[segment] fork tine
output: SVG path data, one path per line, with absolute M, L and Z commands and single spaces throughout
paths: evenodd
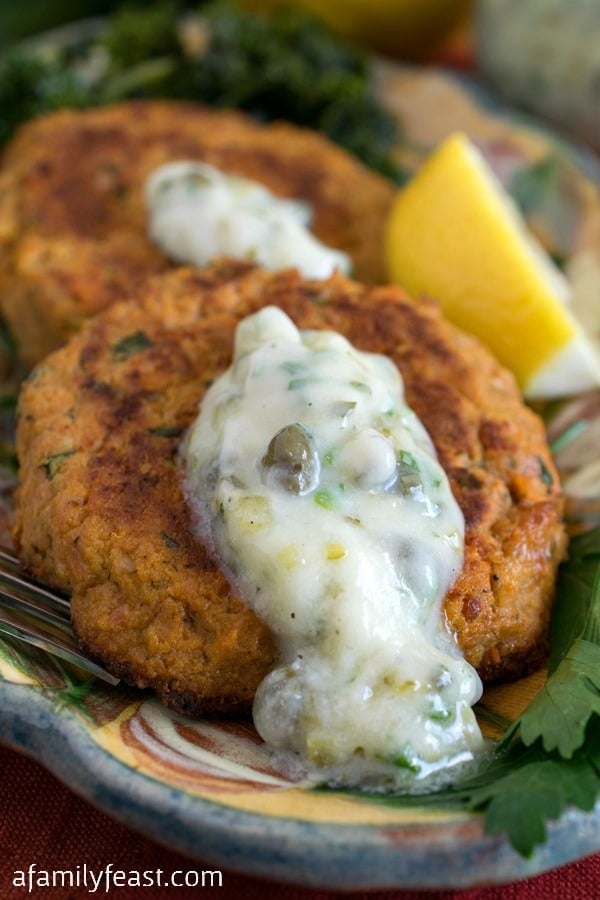
M 65 607 L 49 608 L 51 595 L 46 591 L 38 593 L 36 588 L 24 584 L 23 579 L 18 579 L 16 584 L 0 570 L 0 606 L 27 615 L 63 634 L 71 634 L 72 632 L 68 603 Z
M 19 558 L 10 550 L 6 547 L 0 544 L 0 559 L 18 568 L 21 566 Z
M 61 636 L 51 635 L 49 631 L 42 629 L 32 620 L 20 620 L 18 615 L 13 615 L 11 609 L 0 609 L 0 632 L 14 638 L 44 650 L 52 655 L 59 657 L 82 668 L 89 673 L 112 685 L 117 685 L 120 680 L 92 661 L 80 651 L 73 635 L 68 633 Z
M 50 590 L 46 586 L 23 573 L 19 559 L 7 549 L 0 546 L 0 632 L 35 646 L 75 664 L 112 685 L 118 684 L 120 680 L 81 652 L 72 630 L 70 618 L 70 604 L 68 598 Z
M 43 600 L 45 607 L 53 610 L 63 617 L 70 618 L 70 604 L 68 599 L 54 591 L 50 591 L 45 585 L 28 576 L 24 577 L 19 559 L 0 546 L 0 562 L 4 565 L 0 569 L 0 585 L 25 600 Z

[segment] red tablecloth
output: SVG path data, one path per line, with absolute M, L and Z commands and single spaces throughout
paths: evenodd
M 167 879 L 174 873 L 182 874 L 204 867 L 201 861 L 189 859 L 167 849 L 114 821 L 75 795 L 37 763 L 7 748 L 0 747 L 0 900 L 19 900 L 29 895 L 28 871 L 33 864 L 32 877 L 38 881 L 30 895 L 45 900 L 78 900 L 92 896 L 106 896 L 105 883 L 100 883 L 94 893 L 92 883 L 78 887 L 43 887 L 44 873 L 79 873 L 83 882 L 84 866 L 96 873 L 112 865 L 112 871 L 121 870 L 127 873 L 162 870 Z M 222 886 L 198 888 L 174 887 L 169 888 L 113 886 L 108 893 L 122 900 L 195 897 L 216 892 L 222 900 L 331 900 L 344 897 L 353 900 L 589 900 L 600 898 L 600 854 L 530 879 L 496 887 L 456 891 L 386 891 L 347 893 L 318 890 L 268 882 L 222 869 Z M 470 69 L 473 63 L 470 28 L 466 22 L 433 61 L 461 69 Z M 216 867 L 208 862 L 204 868 L 213 872 Z
M 84 865 L 97 872 L 112 863 L 112 871 L 137 872 L 162 870 L 166 874 L 202 869 L 202 863 L 182 857 L 148 840 L 111 819 L 76 796 L 35 762 L 7 748 L 0 748 L 0 900 L 23 900 L 28 894 L 28 870 L 34 864 L 34 889 L 31 896 L 46 900 L 78 900 L 92 896 L 106 896 L 105 884 L 100 882 L 94 894 L 91 883 L 83 884 Z M 351 894 L 352 900 L 409 900 L 414 897 L 423 900 L 495 900 L 585 900 L 600 897 L 600 855 L 524 881 L 495 888 L 424 893 L 395 891 Z M 156 888 L 112 885 L 109 896 L 145 900 L 165 897 L 182 898 L 218 892 L 221 900 L 328 900 L 345 894 L 270 883 L 222 870 L 222 886 Z M 45 872 L 76 872 L 79 866 L 81 887 L 44 887 Z M 214 870 L 216 866 L 205 864 L 206 871 Z

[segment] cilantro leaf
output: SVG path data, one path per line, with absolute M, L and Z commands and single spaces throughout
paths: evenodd
M 546 840 L 546 821 L 558 818 L 571 804 L 589 813 L 593 808 L 600 789 L 600 781 L 596 770 L 584 754 L 579 754 L 568 761 L 553 757 L 543 758 L 540 753 L 540 758 L 514 768 L 497 781 L 473 793 L 469 799 L 469 805 L 474 808 L 485 806 L 485 831 L 490 834 L 506 833 L 513 847 L 524 856 L 529 857 L 537 845 Z M 526 810 L 523 806 L 526 797 Z
M 572 646 L 539 693 L 532 701 L 522 715 L 519 723 L 521 739 L 527 747 L 540 737 L 547 752 L 556 749 L 563 758 L 571 758 L 575 750 L 584 743 L 587 723 L 594 714 L 600 716 L 600 648 L 596 644 L 579 639 Z
M 576 751 L 570 759 L 564 759 L 557 753 L 547 753 L 540 741 L 528 748 L 520 740 L 493 756 L 489 764 L 478 774 L 436 793 L 396 799 L 398 804 L 434 807 L 441 810 L 460 809 L 466 812 L 482 813 L 486 832 L 491 835 L 505 833 L 513 848 L 524 857 L 530 857 L 537 846 L 546 840 L 547 821 L 559 818 L 570 806 L 575 806 L 586 812 L 592 811 L 600 792 L 600 720 L 595 720 L 586 737 L 585 746 Z
M 505 833 L 512 846 L 525 857 L 529 857 L 537 845 L 545 841 L 547 822 L 560 816 L 572 805 L 586 812 L 592 811 L 600 795 L 600 527 L 572 538 L 568 558 L 559 571 L 556 606 L 553 621 L 549 675 L 544 686 L 524 712 L 506 731 L 490 760 L 479 773 L 436 793 L 409 798 L 395 798 L 396 803 L 482 813 L 487 834 Z
M 591 530 L 572 537 L 569 546 L 569 556 L 567 562 L 561 566 L 559 574 L 555 607 L 553 614 L 549 667 L 550 673 L 558 665 L 576 639 L 580 637 L 600 646 L 600 526 Z
M 569 549 L 569 560 L 560 568 L 557 586 L 557 596 L 553 618 L 548 680 L 512 728 L 504 736 L 502 745 L 507 746 L 517 733 L 525 745 L 530 746 L 539 738 L 547 751 L 557 750 L 561 756 L 568 759 L 585 740 L 586 728 L 592 718 L 600 715 L 600 527 L 573 537 Z
M 492 764 L 488 772 L 489 784 L 475 788 L 466 801 L 469 808 L 483 808 L 486 828 L 491 833 L 506 832 L 515 849 L 527 856 L 545 837 L 545 820 L 558 817 L 570 804 L 591 812 L 600 792 L 600 527 L 571 538 L 568 559 L 559 570 L 556 605 L 553 618 L 549 675 L 544 686 L 520 717 L 508 730 L 497 748 L 498 757 L 505 768 L 497 775 Z M 527 796 L 527 809 L 523 809 L 523 799 Z

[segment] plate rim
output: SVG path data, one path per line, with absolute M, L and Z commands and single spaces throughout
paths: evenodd
M 392 889 L 464 889 L 503 884 L 529 878 L 600 852 L 600 800 L 590 814 L 573 808 L 547 825 L 548 839 L 527 860 L 511 848 L 506 837 L 485 835 L 482 816 L 461 814 L 450 822 L 370 824 L 316 822 L 246 811 L 190 793 L 131 767 L 96 742 L 74 711 L 67 706 L 59 707 L 44 687 L 11 682 L 0 675 L 0 743 L 34 758 L 70 790 L 114 819 L 175 852 L 243 874 L 305 887 L 350 891 Z M 543 133 L 549 139 L 567 146 L 586 177 L 600 184 L 600 163 L 579 142 L 563 136 L 531 114 L 521 113 L 517 126 Z M 489 113 L 515 120 L 515 111 L 486 86 L 466 74 L 440 67 L 445 75 L 468 92 Z M 436 833 L 435 854 L 423 839 L 423 833 Z M 52 31 L 54 37 L 81 23 L 73 22 Z
M 502 884 L 538 875 L 600 851 L 600 801 L 590 814 L 571 808 L 558 820 L 548 823 L 547 840 L 528 859 L 517 854 L 504 835 L 486 835 L 482 816 L 461 814 L 450 822 L 367 824 L 311 821 L 243 810 L 188 792 L 133 768 L 96 742 L 74 710 L 67 706 L 59 707 L 43 688 L 1 680 L 0 685 L 0 742 L 35 759 L 72 791 L 109 816 L 175 852 L 241 874 L 304 887 L 349 891 L 391 889 L 463 889 Z

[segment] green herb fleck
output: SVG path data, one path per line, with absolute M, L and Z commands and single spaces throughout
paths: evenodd
M 368 394 L 372 394 L 371 388 L 365 382 L 354 380 L 349 383 L 354 389 L 362 393 Z
M 287 389 L 290 391 L 295 391 L 300 390 L 304 388 L 310 384 L 315 382 L 316 378 L 308 376 L 307 377 L 297 378 L 291 379 L 288 383 Z
M 75 450 L 58 452 L 49 456 L 40 464 L 39 468 L 43 469 L 47 479 L 50 481 L 57 475 L 60 470 L 65 459 L 75 454 Z
M 540 475 L 543 482 L 545 484 L 549 491 L 553 488 L 554 483 L 554 479 L 552 474 L 541 457 L 538 456 L 538 460 L 540 467 Z
M 419 773 L 421 767 L 411 758 L 406 750 L 402 750 L 394 757 L 393 762 L 394 765 L 399 768 L 405 769 L 415 774 Z
M 512 197 L 520 208 L 524 215 L 529 215 L 545 204 L 548 195 L 558 190 L 559 180 L 560 162 L 556 156 L 551 154 L 532 164 L 518 169 L 512 178 L 508 188 Z
M 413 489 L 419 487 L 422 483 L 421 475 L 415 457 L 409 452 L 404 450 L 400 450 L 397 457 L 397 470 L 398 484 L 400 491 L 404 494 L 408 494 Z
M 331 510 L 335 509 L 336 505 L 335 500 L 330 491 L 322 489 L 315 492 L 314 497 L 314 501 L 319 505 L 326 509 Z
M 167 548 L 172 549 L 176 549 L 180 547 L 179 542 L 170 536 L 170 535 L 163 531 L 161 531 L 160 534 L 161 539 Z
M 306 370 L 306 366 L 304 363 L 300 363 L 291 361 L 287 361 L 282 364 L 281 368 L 286 372 L 291 375 L 296 375 Z
M 174 426 L 172 427 L 167 426 L 165 427 L 148 428 L 148 433 L 155 436 L 166 438 L 177 438 L 182 436 L 185 430 L 183 427 Z
M 433 707 L 428 713 L 428 718 L 434 721 L 445 722 L 450 722 L 454 717 L 454 713 L 452 709 L 446 708 L 439 708 Z
M 139 330 L 122 338 L 111 347 L 111 353 L 112 357 L 115 361 L 122 362 L 152 346 L 152 342 L 148 337 L 144 331 Z

